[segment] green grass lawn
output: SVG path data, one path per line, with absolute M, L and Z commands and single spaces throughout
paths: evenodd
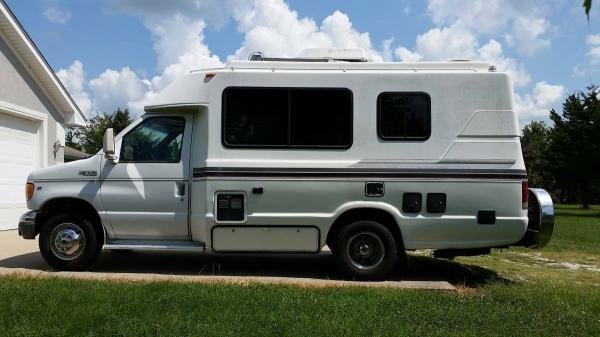
M 546 250 L 559 252 L 568 251 L 589 253 L 600 257 L 600 206 L 595 205 L 591 206 L 589 210 L 582 210 L 579 205 L 557 205 L 555 210 L 556 212 L 556 224 L 552 239 Z
M 410 265 L 405 271 L 407 278 L 432 275 L 446 279 L 461 287 L 458 292 L 355 288 L 310 288 L 258 285 L 214 285 L 183 283 L 119 283 L 103 281 L 81 281 L 52 278 L 0 278 L 0 336 L 336 336 L 479 336 L 520 336 L 541 335 L 600 336 L 600 206 L 584 211 L 575 206 L 559 206 L 554 236 L 549 246 L 539 251 L 520 249 L 503 250 L 484 257 L 463 257 L 451 262 L 433 260 L 420 251 L 412 256 Z

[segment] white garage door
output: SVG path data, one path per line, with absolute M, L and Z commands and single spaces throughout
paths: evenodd
M 0 230 L 13 229 L 17 227 L 19 217 L 23 213 L 27 211 L 25 203 L 25 185 L 28 174 L 37 167 L 38 149 L 38 123 L 25 119 L 14 117 L 0 112 Z

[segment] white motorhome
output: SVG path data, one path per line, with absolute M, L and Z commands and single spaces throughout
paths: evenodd
M 171 84 L 145 108 L 146 113 L 113 138 L 112 129 L 106 131 L 104 149 L 90 158 L 35 171 L 27 179 L 28 208 L 19 225 L 20 235 L 29 240 L 39 235 L 40 250 L 48 263 L 56 269 L 76 270 L 88 267 L 104 249 L 268 253 L 318 253 L 327 244 L 343 272 L 358 279 L 376 279 L 385 277 L 407 250 L 433 249 L 437 257 L 450 258 L 461 255 L 486 254 L 491 249 L 518 245 L 539 248 L 549 241 L 553 227 L 553 206 L 549 195 L 541 189 L 528 189 L 510 77 L 487 63 L 459 61 L 451 62 L 387 63 L 366 62 L 363 51 L 347 49 L 309 50 L 294 59 L 266 58 L 259 54 L 246 61 L 230 61 L 224 68 L 195 71 Z

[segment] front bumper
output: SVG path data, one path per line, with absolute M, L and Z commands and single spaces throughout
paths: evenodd
M 36 223 L 37 211 L 29 211 L 21 216 L 18 226 L 18 231 L 20 236 L 21 236 L 25 239 L 34 239 L 38 233 Z

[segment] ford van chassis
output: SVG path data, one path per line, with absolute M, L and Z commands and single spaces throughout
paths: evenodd
M 305 51 L 298 59 L 267 58 L 257 54 L 248 61 L 230 61 L 224 68 L 193 71 L 170 84 L 144 108 L 146 112 L 116 136 L 108 128 L 102 150 L 88 158 L 35 171 L 29 175 L 26 190 L 28 212 L 20 219 L 19 234 L 28 240 L 39 236 L 40 252 L 51 266 L 60 270 L 85 270 L 105 250 L 144 250 L 231 253 L 319 253 L 327 244 L 343 274 L 356 279 L 383 279 L 411 250 L 430 249 L 437 258 L 485 254 L 496 248 L 515 246 L 542 248 L 550 241 L 554 224 L 554 208 L 548 192 L 528 186 L 511 78 L 486 62 L 367 62 L 364 50 L 331 48 Z

